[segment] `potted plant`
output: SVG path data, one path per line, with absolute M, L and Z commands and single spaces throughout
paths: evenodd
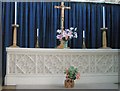
M 65 86 L 66 88 L 70 88 L 74 87 L 74 80 L 81 78 L 80 77 L 80 72 L 79 74 L 78 69 L 73 66 L 68 67 L 70 68 L 65 68 L 67 69 L 63 72 L 66 74 Z

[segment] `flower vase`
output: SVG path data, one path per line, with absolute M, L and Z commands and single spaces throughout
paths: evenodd
M 65 49 L 68 48 L 68 41 L 64 41 L 64 47 Z
M 64 86 L 67 88 L 73 88 L 74 86 L 74 80 L 72 79 L 66 79 L 64 83 Z

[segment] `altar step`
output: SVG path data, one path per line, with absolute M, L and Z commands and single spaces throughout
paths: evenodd
M 100 83 L 94 84 L 96 83 L 92 84 L 88 83 L 90 84 L 75 84 L 75 87 L 71 89 L 118 89 L 118 84 L 102 83 Z M 17 84 L 16 89 L 67 89 L 69 88 L 65 88 L 64 85 L 65 84 L 55 84 L 53 85 L 18 85 Z
M 103 83 L 95 83 L 97 84 L 93 83 L 91 84 L 89 83 L 87 84 L 75 84 L 75 87 L 73 88 L 65 88 L 63 84 L 59 84 L 49 85 L 21 85 L 11 86 L 13 85 L 9 86 L 3 86 L 3 90 L 1 91 L 37 91 L 35 90 L 40 91 L 44 91 L 42 90 L 47 91 L 47 90 L 56 91 L 65 91 L 70 90 L 75 91 L 73 90 L 78 91 L 118 91 L 118 84 Z

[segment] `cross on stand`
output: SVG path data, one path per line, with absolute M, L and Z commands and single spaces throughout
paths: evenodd
M 57 8 L 61 9 L 61 27 L 62 33 L 64 30 L 64 10 L 66 9 L 70 9 L 70 7 L 68 7 L 64 6 L 64 2 L 61 2 L 61 6 L 55 6 L 55 8 Z M 61 43 L 59 44 L 62 44 L 62 40 Z

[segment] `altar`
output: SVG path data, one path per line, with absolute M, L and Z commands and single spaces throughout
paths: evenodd
M 7 54 L 7 69 L 5 79 L 5 85 L 17 85 L 28 84 L 26 85 L 33 84 L 63 84 L 65 79 L 64 71 L 65 69 L 72 65 L 73 66 L 77 67 L 80 73 L 80 79 L 75 81 L 76 84 L 83 83 L 117 83 L 118 81 L 118 61 L 120 58 L 120 50 L 118 49 L 62 49 L 34 48 L 6 48 Z

